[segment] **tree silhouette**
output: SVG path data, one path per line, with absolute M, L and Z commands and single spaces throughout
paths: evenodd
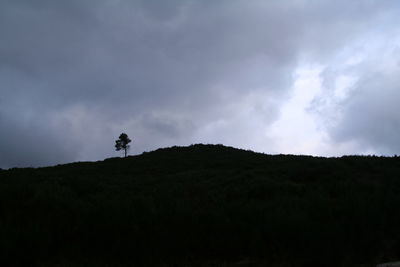
M 128 150 L 130 146 L 128 145 L 131 141 L 126 133 L 122 133 L 116 141 L 115 140 L 116 144 L 115 145 L 116 151 L 124 150 L 125 157 L 127 157 L 127 150 Z

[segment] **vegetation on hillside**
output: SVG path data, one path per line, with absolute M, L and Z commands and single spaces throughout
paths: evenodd
M 373 266 L 378 262 L 394 260 L 400 258 L 400 158 L 353 156 L 335 158 L 283 155 L 267 155 L 216 145 L 194 145 L 187 147 L 174 147 L 125 158 L 114 158 L 99 162 L 83 162 L 44 168 L 32 168 L 0 170 L 0 261 L 10 266 L 129 266 L 206 266 L 228 266 L 241 263 L 253 266 L 258 263 L 263 266 L 325 266 Z

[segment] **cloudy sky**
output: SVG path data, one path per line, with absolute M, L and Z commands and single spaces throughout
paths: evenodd
M 272 154 L 280 153 L 338 156 L 348 154 L 368 154 L 389 155 L 400 154 L 400 1 L 392 0 L 251 0 L 128 0 L 0 0 L 0 168 L 50 165 L 75 161 L 98 160 L 122 155 L 114 150 L 114 140 L 124 131 L 133 139 L 130 154 L 136 154 L 161 147 L 199 143 L 217 143 Z

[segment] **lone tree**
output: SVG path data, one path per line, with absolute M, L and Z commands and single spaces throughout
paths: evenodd
M 116 143 L 115 145 L 116 151 L 124 150 L 125 157 L 127 157 L 127 150 L 128 150 L 130 146 L 128 145 L 131 141 L 126 133 L 122 133 L 119 137 L 119 139 L 115 141 Z

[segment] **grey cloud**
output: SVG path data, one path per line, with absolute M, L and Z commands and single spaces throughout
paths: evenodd
M 395 24 L 387 23 L 372 29 L 364 38 L 371 41 L 363 44 L 356 44 L 357 49 L 351 49 L 338 58 L 344 63 L 325 69 L 321 76 L 323 80 L 324 93 L 313 102 L 313 110 L 318 116 L 322 126 L 328 134 L 333 144 L 340 144 L 351 143 L 355 147 L 352 153 L 357 154 L 371 153 L 389 155 L 398 154 L 400 150 L 400 143 L 398 138 L 400 131 L 399 103 L 400 97 L 399 79 L 400 69 L 398 62 L 400 54 L 399 43 L 396 37 L 398 30 Z M 355 82 L 347 86 L 346 93 L 339 96 L 335 96 L 337 89 L 337 81 L 343 76 L 352 78 Z M 353 56 L 352 51 L 357 51 L 355 60 L 346 63 L 347 58 Z M 380 31 L 384 25 L 386 31 Z M 390 17 L 384 21 L 391 21 Z
M 117 134 L 120 128 L 129 127 L 135 136 L 141 136 L 140 150 L 172 142 L 180 143 L 197 141 L 192 139 L 201 129 L 221 120 L 229 121 L 229 116 L 241 118 L 241 111 L 225 108 L 253 94 L 260 94 L 270 106 L 261 123 L 268 125 L 278 117 L 280 106 L 289 92 L 293 81 L 292 73 L 304 58 L 327 59 L 368 28 L 369 23 L 393 6 L 392 2 L 358 1 L 279 1 L 154 1 L 51 1 L 42 0 L 38 1 L 3 1 L 0 5 L 0 71 L 1 97 L 6 100 L 0 111 L 0 115 L 5 118 L 0 135 L 0 144 L 8 142 L 10 128 L 28 137 L 31 131 L 23 131 L 19 120 L 33 114 L 28 124 L 39 134 L 55 140 L 62 140 L 67 132 L 71 136 L 67 139 L 75 143 L 76 152 L 71 153 L 56 145 L 53 151 L 59 150 L 59 161 L 70 160 L 76 155 L 85 154 L 84 159 L 106 156 L 105 148 L 93 148 L 90 153 L 79 147 L 85 135 L 86 128 L 95 127 L 100 132 L 96 140 L 100 142 L 109 142 L 110 133 Z M 84 112 L 78 117 L 69 116 L 67 121 L 79 120 L 87 122 L 84 128 L 83 123 L 54 124 L 55 130 L 45 132 L 50 126 L 37 120 L 41 115 L 60 120 L 77 105 L 96 112 L 88 114 Z M 34 146 L 25 158 L 34 158 L 50 148 L 39 149 Z M 10 162 L 4 159 L 0 163 L 4 166 L 12 166 Z M 43 158 L 39 164 L 51 163 L 48 158 Z M 214 134 L 221 136 L 232 130 L 232 125 L 227 131 Z M 238 121 L 237 132 L 243 126 Z
M 151 114 L 144 114 L 140 120 L 141 125 L 147 130 L 151 133 L 160 134 L 166 137 L 177 138 L 183 133 L 188 134 L 196 128 L 191 121 L 180 118 L 174 118 L 170 116 Z
M 375 153 L 390 155 L 398 154 L 400 150 L 399 133 L 400 135 L 400 109 L 399 105 L 400 95 L 400 78 L 399 80 L 400 68 L 394 74 L 386 75 L 369 73 L 368 77 L 363 77 L 357 84 L 353 94 L 341 107 L 343 113 L 342 117 L 331 131 L 333 138 L 338 142 L 354 141 L 358 143 L 360 147 L 360 151 L 375 151 Z

